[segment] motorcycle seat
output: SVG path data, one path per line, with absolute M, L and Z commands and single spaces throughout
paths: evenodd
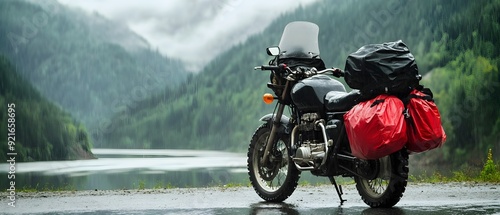
M 331 91 L 326 94 L 324 103 L 327 110 L 328 111 L 340 112 L 341 111 L 346 111 L 350 110 L 353 106 L 357 104 L 359 99 L 361 95 L 359 91 L 360 90 L 352 90 L 351 92 L 347 93 L 348 92 L 336 91 Z

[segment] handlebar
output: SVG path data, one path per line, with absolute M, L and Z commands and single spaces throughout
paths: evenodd
M 314 67 L 310 70 L 304 71 L 299 68 L 298 67 L 297 71 L 293 71 L 285 64 L 281 64 L 277 65 L 266 65 L 258 66 L 254 67 L 254 70 L 286 70 L 288 69 L 291 74 L 296 75 L 304 75 L 308 77 L 319 74 L 323 74 L 329 72 L 331 72 L 333 76 L 337 77 L 338 78 L 342 77 L 346 74 L 345 73 L 344 71 L 338 68 L 329 68 L 319 71 L 317 71 Z

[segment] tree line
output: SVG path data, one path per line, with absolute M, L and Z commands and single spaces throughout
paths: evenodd
M 17 74 L 15 67 L 4 56 L 0 55 L 0 138 L 0 159 L 7 160 L 7 152 L 17 152 L 16 161 L 40 161 L 57 160 L 80 159 L 89 159 L 94 157 L 91 151 L 91 140 L 84 126 L 73 118 L 59 107 L 48 101 L 35 89 L 30 84 Z M 9 104 L 13 109 L 13 111 L 8 112 Z M 15 144 L 7 144 L 9 139 Z M 8 139 L 8 132 L 10 137 L 15 137 Z M 9 113 L 15 113 L 10 116 Z

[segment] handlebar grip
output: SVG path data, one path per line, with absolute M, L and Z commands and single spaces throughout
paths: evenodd
M 276 66 L 272 65 L 265 65 L 254 67 L 254 70 L 277 70 L 284 69 L 286 68 L 286 64 L 280 64 Z
M 336 77 L 341 78 L 339 77 L 343 77 L 345 76 L 345 72 L 343 70 L 336 68 L 331 68 L 333 69 L 332 74 L 333 75 Z
M 278 66 L 272 66 L 262 65 L 261 68 L 261 70 L 277 70 L 281 68 Z

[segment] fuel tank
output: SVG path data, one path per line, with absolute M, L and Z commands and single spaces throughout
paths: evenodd
M 340 82 L 325 75 L 317 75 L 312 77 L 304 79 L 300 81 L 292 88 L 291 97 L 294 103 L 300 111 L 317 111 L 324 110 L 324 98 L 327 93 L 331 91 L 337 91 L 346 92 L 344 85 Z

